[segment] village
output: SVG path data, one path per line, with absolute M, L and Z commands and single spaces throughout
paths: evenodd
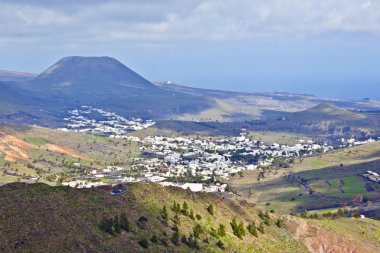
M 307 141 L 301 140 L 293 146 L 276 144 L 266 145 L 260 141 L 248 139 L 245 129 L 242 129 L 240 136 L 221 138 L 176 137 L 150 136 L 143 138 L 127 135 L 110 135 L 109 137 L 115 139 L 122 139 L 138 143 L 141 151 L 141 157 L 135 158 L 133 165 L 129 168 L 110 166 L 100 171 L 95 170 L 91 171 L 85 176 L 64 184 L 76 187 L 87 187 L 128 182 L 157 182 L 165 186 L 176 186 L 194 191 L 217 192 L 224 193 L 228 184 L 222 183 L 229 180 L 231 176 L 241 173 L 246 170 L 262 170 L 270 166 L 277 166 L 278 169 L 287 167 L 291 161 L 297 157 L 326 152 L 334 148 L 324 143 L 318 144 L 312 140 Z M 106 183 L 104 179 L 109 179 Z
M 131 132 L 145 129 L 155 125 L 155 121 L 121 117 L 115 113 L 87 106 L 83 106 L 79 109 L 69 111 L 70 116 L 64 119 L 67 123 L 67 127 L 58 129 L 64 131 L 73 131 L 103 136 L 107 136 L 112 139 L 124 140 L 137 143 L 140 148 L 141 156 L 134 158 L 131 166 L 108 166 L 101 170 L 93 170 L 62 184 L 74 187 L 88 187 L 129 182 L 156 182 L 166 186 L 175 186 L 194 191 L 217 192 L 222 193 L 226 191 L 227 184 L 221 182 L 228 182 L 232 176 L 241 175 L 244 170 L 257 170 L 261 172 L 270 166 L 277 169 L 288 168 L 295 158 L 324 153 L 334 149 L 365 144 L 376 141 L 372 139 L 361 141 L 353 139 L 341 139 L 340 145 L 334 147 L 325 142 L 319 142 L 311 140 L 299 140 L 293 145 L 282 145 L 277 143 L 267 144 L 261 141 L 249 138 L 247 129 L 242 129 L 239 136 L 219 138 L 182 136 L 184 137 L 150 136 L 142 138 L 131 135 Z M 80 163 L 75 166 L 81 167 Z
M 112 112 L 108 112 L 102 109 L 94 108 L 87 106 L 82 106 L 78 109 L 71 110 L 68 112 L 70 116 L 63 119 L 67 122 L 66 127 L 57 129 L 63 131 L 69 131 L 85 133 L 97 135 L 123 135 L 129 133 L 127 132 L 142 130 L 155 125 L 155 122 L 149 120 L 145 121 L 139 118 L 125 118 L 117 114 Z

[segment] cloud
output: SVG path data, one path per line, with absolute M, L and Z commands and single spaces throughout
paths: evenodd
M 40 42 L 46 44 L 58 41 L 63 44 L 100 43 L 111 42 L 148 43 L 162 43 L 208 41 L 273 41 L 321 37 L 325 39 L 334 36 L 354 35 L 359 37 L 365 35 L 380 36 L 380 1 L 342 0 L 222 0 L 166 0 L 162 1 L 146 0 L 113 1 L 83 0 L 74 1 L 42 0 L 30 1 L 0 0 L 0 41 L 4 43 Z

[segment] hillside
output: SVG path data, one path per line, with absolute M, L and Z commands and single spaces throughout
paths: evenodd
M 352 110 L 377 111 L 380 107 L 380 102 L 375 100 L 361 100 L 325 99 L 303 94 L 253 92 L 249 93 L 187 87 L 170 82 L 153 83 L 115 59 L 110 57 L 90 57 L 70 56 L 60 60 L 38 75 L 12 72 L 2 73 L 6 75 L 13 75 L 21 78 L 2 79 L 0 74 L 0 80 L 7 80 L 0 87 L 0 106 L 0 123 L 35 124 L 46 126 L 59 126 L 69 110 L 77 108 L 84 105 L 96 107 L 109 111 L 115 112 L 124 117 L 141 117 L 147 119 L 163 120 L 202 121 L 237 122 L 250 121 L 258 119 L 267 120 L 283 117 L 287 114 L 302 111 L 322 103 L 330 103 L 336 106 Z M 379 126 L 377 120 L 371 121 L 371 125 Z M 4 84 L 8 88 L 5 92 Z
M 161 118 L 166 118 L 176 114 L 199 112 L 214 105 L 213 101 L 204 97 L 171 91 L 164 90 L 153 84 L 115 59 L 108 57 L 75 57 L 65 57 L 34 78 L 26 81 L 12 83 L 12 89 L 16 90 L 21 94 L 33 98 L 29 103 L 33 108 L 35 107 L 56 118 L 49 121 L 47 125 L 53 125 L 60 121 L 70 109 L 77 108 L 83 105 L 94 106 L 128 117 Z M 37 117 L 37 113 L 30 111 L 29 107 L 18 108 L 17 112 L 22 112 L 29 113 Z M 40 104 L 36 101 L 44 101 Z M 44 117 L 47 115 L 40 115 Z
M 321 252 L 321 248 L 333 252 L 375 252 L 380 248 L 379 233 L 379 222 L 371 220 L 346 220 L 357 228 L 344 232 L 344 227 L 347 223 L 344 218 L 336 220 L 313 220 L 263 213 L 261 208 L 244 201 L 230 200 L 204 193 L 194 193 L 176 188 L 164 187 L 154 184 L 129 184 L 122 186 L 126 193 L 111 196 L 109 187 L 86 189 L 77 189 L 66 187 L 50 187 L 46 185 L 13 183 L 0 187 L 0 251 L 5 252 L 131 252 L 193 252 L 196 248 L 200 252 Z M 241 221 L 246 234 L 240 239 L 234 235 L 230 222 L 235 218 L 238 225 Z M 263 227 L 264 234 L 256 229 L 257 237 L 248 233 L 246 226 L 254 221 L 257 227 Z M 174 202 L 178 203 L 179 209 L 172 209 Z M 206 210 L 211 203 L 213 207 L 213 212 Z M 220 229 L 220 224 L 224 225 L 224 229 Z M 166 212 L 161 211 L 166 205 Z M 191 209 L 196 217 L 192 217 Z
M 0 81 L 23 81 L 31 79 L 35 77 L 37 75 L 35 74 L 29 73 L 16 71 L 2 70 L 0 70 Z
M 352 136 L 356 136 L 362 138 L 368 135 L 372 135 L 376 136 L 380 134 L 378 127 L 380 123 L 380 115 L 376 113 L 355 112 L 345 109 L 337 107 L 327 103 L 322 103 L 309 109 L 297 112 L 284 114 L 279 117 L 266 120 L 264 124 L 252 127 L 254 130 L 286 132 L 301 134 L 306 134 L 313 137 L 323 138 L 323 136 L 332 139 L 340 136 L 349 138 Z

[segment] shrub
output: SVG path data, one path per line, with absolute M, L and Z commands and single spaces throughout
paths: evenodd
M 200 216 L 202 215 L 196 214 L 196 216 L 197 220 L 201 220 L 202 217 Z

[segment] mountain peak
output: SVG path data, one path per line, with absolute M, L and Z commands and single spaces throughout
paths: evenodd
M 145 89 L 150 88 L 156 88 L 156 86 L 114 58 L 105 56 L 97 57 L 68 56 L 63 58 L 37 76 L 32 82 L 49 87 L 54 87 L 55 89 L 70 86 L 81 86 L 95 88 L 101 88 L 113 86 L 131 86 L 135 88 L 141 88 Z
M 309 109 L 308 111 L 312 111 L 325 112 L 325 113 L 330 112 L 335 110 L 339 110 L 339 108 L 332 105 L 333 104 L 325 103 L 321 103 L 317 105 L 316 106 Z

